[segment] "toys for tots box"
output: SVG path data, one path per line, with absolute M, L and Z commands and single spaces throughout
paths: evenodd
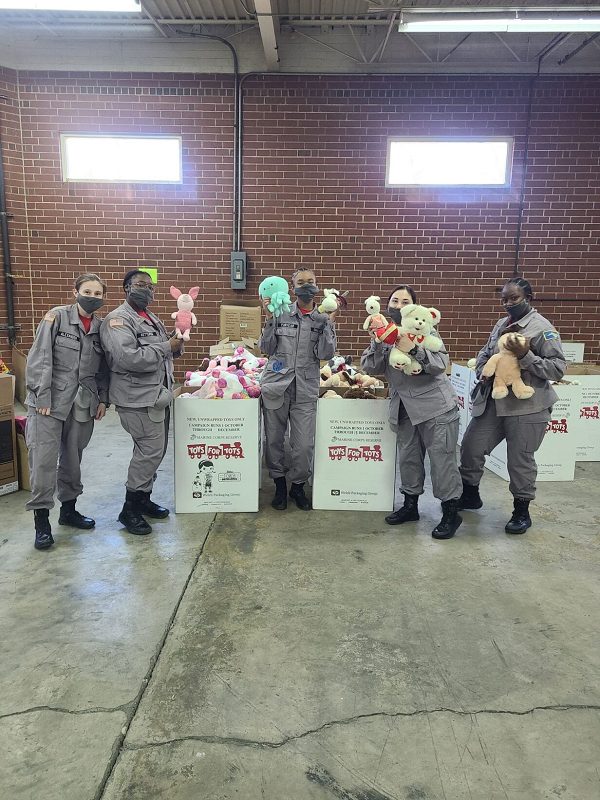
M 174 402 L 175 503 L 177 513 L 219 512 L 258 512 L 260 467 L 260 408 L 258 399 L 234 400 L 204 400 L 185 396 L 186 390 L 180 390 Z
M 600 366 L 589 364 L 569 364 L 565 380 L 574 381 L 580 384 L 582 392 L 578 418 L 576 422 L 577 434 L 577 442 L 576 461 L 600 461 Z
M 19 490 L 15 426 L 14 417 L 14 402 L 15 380 L 13 375 L 1 374 L 0 379 L 0 496 Z
M 574 481 L 576 454 L 578 440 L 578 421 L 583 387 L 577 385 L 555 384 L 553 386 L 559 398 L 554 405 L 543 442 L 535 456 L 538 469 L 537 481 Z M 508 481 L 506 441 L 502 441 L 486 459 L 486 467 L 499 476 Z
M 459 425 L 458 444 L 461 444 L 465 432 L 471 418 L 472 406 L 471 393 L 477 382 L 476 374 L 474 370 L 459 362 L 452 362 L 451 369 L 450 381 L 457 395 L 459 411 Z
M 315 509 L 357 511 L 391 511 L 393 506 L 395 474 L 396 437 L 388 424 L 389 400 L 340 400 L 320 399 L 317 405 L 317 417 L 313 490 L 313 505 Z

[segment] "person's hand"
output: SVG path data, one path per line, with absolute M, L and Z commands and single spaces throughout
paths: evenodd
M 530 340 L 525 338 L 524 342 L 515 335 L 511 335 L 505 345 L 506 350 L 514 355 L 519 359 L 524 357 L 530 351 Z
M 49 416 L 51 412 L 51 408 L 42 408 L 38 407 L 36 410 L 38 414 Z
M 268 309 L 268 305 L 270 304 L 271 300 L 271 298 L 263 298 L 261 302 L 262 302 L 262 306 L 265 312 L 267 319 L 271 319 L 274 317 L 273 316 L 272 312 Z
M 335 310 L 331 312 L 328 312 L 328 316 L 330 321 L 333 322 L 335 322 L 335 318 L 339 310 L 339 306 L 338 309 Z
M 99 421 L 99 420 L 103 419 L 106 413 L 106 405 L 102 402 L 98 403 L 97 411 L 95 416 L 95 420 Z
M 172 354 L 173 353 L 178 353 L 181 349 L 183 345 L 183 339 L 180 339 L 174 336 L 169 339 Z

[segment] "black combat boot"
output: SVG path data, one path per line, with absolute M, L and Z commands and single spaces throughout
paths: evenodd
M 139 493 L 127 490 L 125 502 L 123 508 L 118 517 L 118 519 L 122 524 L 130 533 L 138 535 L 144 535 L 152 533 L 152 528 L 143 517 L 139 505 Z
M 466 484 L 463 480 L 463 491 L 461 496 L 458 501 L 459 505 L 459 510 L 473 510 L 480 509 L 483 505 L 483 503 L 479 493 L 479 485 L 472 485 Z
M 140 499 L 139 504 L 139 508 L 142 514 L 157 519 L 164 519 L 169 516 L 169 509 L 161 506 L 155 503 L 151 500 L 151 492 L 140 492 L 137 493 Z
M 50 548 L 54 543 L 51 531 L 51 527 L 49 519 L 49 509 L 34 509 L 35 537 L 34 545 L 35 549 L 44 550 Z
M 529 505 L 530 501 L 525 499 L 514 497 L 514 510 L 511 518 L 505 527 L 505 532 L 512 534 L 523 534 L 533 524 L 529 514 Z
M 59 525 L 66 525 L 85 530 L 93 529 L 95 525 L 95 520 L 84 516 L 75 509 L 76 501 L 74 498 L 74 500 L 66 501 L 61 504 L 59 519 Z
M 415 521 L 419 520 L 418 503 L 418 495 L 411 495 L 404 492 L 404 502 L 403 506 L 391 514 L 385 517 L 385 522 L 389 525 L 398 525 L 408 521 Z
M 311 502 L 305 494 L 304 489 L 304 483 L 293 483 L 290 490 L 289 495 L 295 502 L 298 508 L 305 511 L 312 510 Z
M 459 499 L 452 499 L 442 502 L 443 515 L 441 520 L 432 532 L 432 537 L 436 539 L 449 539 L 453 537 L 456 531 L 462 523 L 462 519 L 458 512 Z
M 277 510 L 283 510 L 287 509 L 287 483 L 285 477 L 274 478 L 275 488 L 276 488 L 275 495 L 271 503 L 272 507 Z

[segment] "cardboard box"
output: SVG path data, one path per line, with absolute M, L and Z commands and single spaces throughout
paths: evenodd
M 210 347 L 209 352 L 210 358 L 213 358 L 217 356 L 232 356 L 235 349 L 240 346 L 243 346 L 255 356 L 260 356 L 260 350 L 258 346 L 258 339 L 244 338 L 239 341 L 233 341 L 228 338 L 224 338 L 216 344 Z
M 472 412 L 472 408 L 471 393 L 477 382 L 476 374 L 474 370 L 466 366 L 466 362 L 452 362 L 451 368 L 450 381 L 458 397 L 459 411 L 459 425 L 458 444 L 462 443 L 463 436 L 470 421 Z
M 7 374 L 0 374 L 0 495 L 4 495 L 18 490 L 18 468 L 14 411 L 15 376 Z
M 593 364 L 580 364 L 574 363 L 569 365 L 564 379 L 576 381 L 581 385 L 582 395 L 579 416 L 576 421 L 577 435 L 576 461 L 600 461 L 600 366 Z
M 319 387 L 319 397 L 321 397 L 328 391 L 333 391 L 341 397 L 344 397 L 345 393 L 352 387 Z M 374 393 L 375 398 L 383 399 L 388 397 L 388 388 L 384 386 L 379 387 L 374 387 Z M 368 387 L 372 389 L 373 387 Z
M 27 392 L 26 387 L 26 366 L 27 356 L 21 351 L 13 347 L 12 350 L 12 370 L 15 376 L 16 381 L 15 390 L 15 397 L 21 404 L 25 404 L 25 400 Z
M 319 400 L 317 404 L 317 417 L 313 489 L 313 505 L 315 509 L 355 511 L 392 511 L 394 496 L 396 449 L 396 436 L 389 426 L 389 400 L 376 401 L 347 400 L 342 403 L 332 400 Z
M 567 362 L 574 363 L 581 363 L 584 357 L 585 343 L 567 342 L 561 339 L 561 345 Z
M 553 407 L 552 414 L 543 442 L 535 456 L 538 469 L 537 482 L 552 481 L 574 481 L 576 455 L 579 433 L 578 421 L 582 395 L 582 387 L 577 385 L 554 384 L 554 388 L 559 398 Z M 486 459 L 486 468 L 508 481 L 506 442 L 502 441 Z
M 184 387 L 175 391 L 174 412 L 175 504 L 177 513 L 226 512 L 258 512 L 261 461 L 261 447 L 260 403 L 258 399 L 236 400 L 205 400 L 183 397 L 195 389 Z
M 220 306 L 220 340 L 228 338 L 232 341 L 238 341 L 246 338 L 259 340 L 261 336 L 263 325 L 261 304 L 257 301 L 240 301 L 234 304 L 225 304 Z
M 27 491 L 31 491 L 30 475 L 28 457 L 28 449 L 25 441 L 25 437 L 21 434 L 17 433 L 16 437 L 18 464 L 19 489 Z

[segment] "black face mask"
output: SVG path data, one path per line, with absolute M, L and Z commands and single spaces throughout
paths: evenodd
M 128 297 L 135 305 L 137 307 L 142 310 L 146 309 L 149 304 L 153 302 L 154 296 L 153 291 L 147 288 L 142 289 L 142 288 L 131 287 L 128 291 Z
M 506 313 L 510 316 L 513 321 L 519 320 L 531 311 L 531 306 L 527 300 L 528 299 L 524 299 L 518 303 L 505 307 Z
M 309 302 L 317 295 L 319 291 L 318 287 L 312 284 L 305 284 L 294 288 L 294 292 L 298 298 L 299 298 L 304 302 Z
M 391 319 L 396 325 L 400 325 L 402 322 L 401 309 L 397 307 L 392 308 L 388 306 L 388 314 Z
M 82 295 L 78 293 L 76 298 L 78 304 L 86 313 L 91 314 L 96 311 L 104 305 L 104 299 L 102 298 L 88 296 Z

